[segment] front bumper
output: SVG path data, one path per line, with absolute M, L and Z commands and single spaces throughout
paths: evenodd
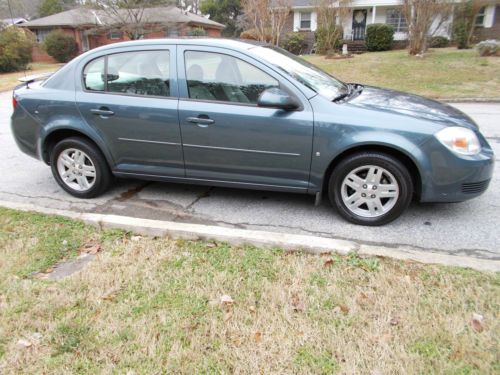
M 446 148 L 434 137 L 422 146 L 422 151 L 426 158 L 425 172 L 422 176 L 422 190 L 420 196 L 420 202 L 460 202 L 474 198 L 482 194 L 487 190 L 493 174 L 495 160 L 495 156 L 493 151 L 482 135 L 478 134 L 483 148 L 479 154 L 472 156 L 458 156 Z

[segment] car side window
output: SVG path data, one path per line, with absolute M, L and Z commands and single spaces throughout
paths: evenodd
M 83 74 L 84 84 L 86 90 L 95 91 L 104 91 L 105 87 L 104 77 L 105 65 L 105 57 L 101 57 L 92 61 L 85 66 Z
M 107 91 L 117 93 L 125 93 L 137 95 L 154 96 L 161 96 L 166 97 L 170 96 L 170 55 L 169 51 L 141 51 L 139 52 L 130 52 L 114 54 L 108 56 L 107 71 Z
M 185 64 L 189 97 L 190 99 L 209 100 L 252 104 L 256 104 L 259 96 L 264 90 L 274 87 L 279 87 L 279 82 L 271 76 L 254 66 L 240 59 L 227 55 L 218 53 L 197 51 L 185 51 Z

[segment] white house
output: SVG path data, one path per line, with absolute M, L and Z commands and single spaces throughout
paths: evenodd
M 350 13 L 343 23 L 344 35 L 344 40 L 359 41 L 364 41 L 367 25 L 377 23 L 386 23 L 392 25 L 395 31 L 394 39 L 397 41 L 405 41 L 408 36 L 408 27 L 405 19 L 401 12 L 402 0 L 353 0 L 350 4 Z M 317 28 L 317 15 L 315 10 L 316 0 L 292 0 L 292 13 L 286 27 L 288 31 L 299 31 L 310 35 L 306 39 L 311 40 L 311 36 Z M 493 38 L 500 39 L 500 1 L 482 8 L 476 19 L 476 25 L 480 30 L 479 35 L 479 39 L 486 39 Z M 451 37 L 451 31 L 452 21 L 451 19 L 441 23 L 438 15 L 436 17 L 431 28 L 432 35 Z

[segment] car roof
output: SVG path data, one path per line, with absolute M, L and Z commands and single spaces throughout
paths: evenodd
M 268 44 L 256 41 L 233 39 L 197 37 L 187 37 L 185 38 L 169 38 L 145 39 L 115 43 L 102 46 L 92 50 L 94 52 L 99 51 L 99 52 L 114 48 L 123 47 L 149 46 L 160 45 L 190 45 L 207 46 L 227 48 L 238 50 L 247 50 L 257 46 L 263 46 Z

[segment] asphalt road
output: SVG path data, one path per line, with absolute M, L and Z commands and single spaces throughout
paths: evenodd
M 11 92 L 0 93 L 0 179 L 0 200 L 4 200 L 35 204 L 46 207 L 88 212 L 109 213 L 154 219 L 212 224 L 231 227 L 259 229 L 300 234 L 306 234 L 353 240 L 363 243 L 391 246 L 398 245 L 407 245 L 435 252 L 466 255 L 500 260 L 500 154 L 500 104 L 454 104 L 476 120 L 497 154 L 496 171 L 488 191 L 480 197 L 463 203 L 449 204 L 413 204 L 399 220 L 383 227 L 371 228 L 352 225 L 342 220 L 325 200 L 320 207 L 314 207 L 314 197 L 304 195 L 194 186 L 169 183 L 156 183 L 128 180 L 119 180 L 113 189 L 104 196 L 93 200 L 79 200 L 68 195 L 54 181 L 48 166 L 21 153 L 15 144 L 10 130 L 9 119 L 11 112 Z

